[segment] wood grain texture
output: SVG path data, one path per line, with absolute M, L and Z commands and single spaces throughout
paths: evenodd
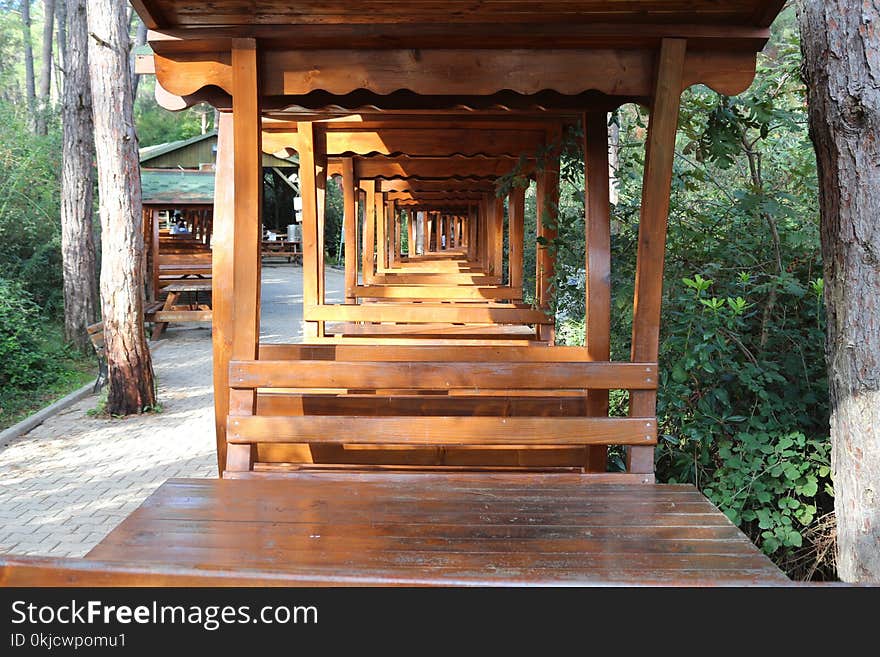
M 659 337 L 666 236 L 681 88 L 681 79 L 687 46 L 685 40 L 665 40 L 659 54 L 656 86 L 649 124 L 640 218 L 634 303 L 631 357 L 633 361 L 656 359 L 659 351 Z M 631 395 L 630 412 L 633 416 L 653 416 L 656 412 L 656 392 L 635 392 Z M 628 451 L 628 472 L 654 471 L 653 452 L 640 448 Z
M 582 362 L 550 362 L 468 361 L 451 359 L 447 361 L 368 361 L 292 360 L 231 361 L 230 366 L 230 386 L 239 389 L 274 388 L 409 389 L 489 389 L 514 390 L 605 389 L 657 390 L 657 366 L 634 363 Z
M 292 584 L 569 585 L 649 583 L 670 585 L 756 583 L 784 585 L 789 581 L 716 509 L 691 486 L 589 484 L 589 477 L 571 474 L 423 474 L 299 472 L 281 479 L 237 481 L 169 480 L 88 555 L 87 563 L 72 563 L 62 572 L 77 582 L 95 572 L 107 571 L 105 582 L 130 575 L 171 578 L 204 575 L 204 583 L 239 582 L 253 576 L 259 583 L 275 580 Z M 37 569 L 28 570 L 26 561 L 13 561 L 0 571 L 3 583 L 46 581 Z

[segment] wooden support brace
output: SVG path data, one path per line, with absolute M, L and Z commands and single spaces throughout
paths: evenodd
M 686 39 L 664 39 L 660 49 L 657 74 L 647 139 L 642 202 L 640 217 L 633 317 L 632 350 L 631 358 L 634 362 L 645 360 L 657 361 L 658 356 L 662 290 L 666 235 L 683 70 L 687 46 Z M 630 473 L 654 473 L 653 448 L 645 447 L 628 448 L 627 467 Z M 656 415 L 656 391 L 631 391 L 630 416 L 649 417 Z

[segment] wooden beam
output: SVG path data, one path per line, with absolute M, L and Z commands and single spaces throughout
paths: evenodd
M 363 280 L 366 285 L 372 282 L 375 271 L 375 246 L 376 224 L 376 184 L 374 180 L 364 180 L 361 184 L 365 194 L 364 238 L 364 242 L 362 256 L 362 264 Z
M 522 296 L 523 280 L 524 223 L 525 201 L 525 187 L 514 187 L 511 191 L 509 197 L 509 255 L 508 259 L 509 275 L 509 287 L 518 290 Z
M 451 417 L 447 416 L 419 417 L 306 416 L 296 417 L 250 416 L 229 418 L 228 429 L 229 442 L 247 444 L 262 442 L 271 443 L 437 445 L 494 445 L 511 447 L 517 445 L 575 445 L 596 444 L 651 445 L 656 443 L 656 419 L 619 418 Z
M 213 374 L 216 443 L 217 447 L 218 476 L 221 476 L 226 467 L 226 419 L 229 409 L 228 365 L 232 354 L 233 319 L 234 315 L 233 262 L 235 235 L 235 199 L 233 114 L 224 112 L 219 116 L 217 157 L 215 174 L 214 221 L 213 233 L 215 237 L 212 249 L 212 314 Z
M 344 158 L 343 165 L 344 239 L 345 257 L 345 293 L 346 303 L 355 303 L 354 291 L 358 281 L 357 215 L 356 198 L 357 198 L 354 174 L 354 166 L 352 158 Z
M 585 344 L 592 361 L 610 361 L 611 283 L 610 195 L 609 182 L 608 121 L 606 112 L 587 112 L 583 118 L 584 133 L 586 228 L 585 242 L 586 302 L 585 324 L 586 328 Z M 608 416 L 609 392 L 592 390 L 587 392 L 587 414 L 593 416 Z M 607 468 L 607 451 L 603 446 L 589 447 L 586 469 L 593 472 L 604 472 Z
M 544 243 L 538 246 L 536 261 L 536 296 L 539 307 L 546 312 L 550 311 L 551 298 L 554 292 L 553 285 L 556 269 L 556 252 L 553 243 L 557 238 L 560 168 L 560 153 L 562 141 L 561 126 L 557 126 L 553 134 L 547 136 L 552 149 L 546 156 L 542 167 L 538 170 L 536 178 L 536 219 L 538 240 Z M 553 327 L 546 327 L 540 335 L 541 339 L 553 342 L 554 336 Z
M 491 307 L 485 304 L 456 305 L 450 304 L 402 304 L 383 303 L 363 305 L 338 305 L 304 306 L 304 316 L 307 321 L 399 322 L 406 323 L 429 323 L 433 322 L 487 324 L 551 324 L 553 320 L 546 315 L 543 311 L 510 307 Z
M 234 40 L 231 58 L 233 96 L 234 202 L 234 243 L 232 255 L 233 334 L 231 356 L 236 359 L 256 357 L 259 342 L 260 302 L 260 266 L 262 190 L 261 135 L 259 96 L 259 70 L 256 43 L 251 39 Z M 235 449 L 236 457 L 234 466 L 227 458 L 227 468 L 249 470 L 248 460 L 239 457 L 240 449 Z M 254 394 L 248 400 L 242 399 L 241 404 L 248 406 L 252 413 L 256 402 Z
M 631 359 L 635 361 L 656 361 L 658 356 L 666 234 L 680 102 L 682 74 L 688 42 L 680 39 L 665 39 L 659 53 L 656 85 L 648 130 L 639 231 L 634 302 Z M 631 392 L 630 415 L 640 417 L 656 415 L 656 392 L 651 392 Z M 652 473 L 654 465 L 653 450 L 649 448 L 628 449 L 628 471 L 636 473 Z
M 560 360 L 544 362 L 536 359 L 520 361 L 462 361 L 448 357 L 433 361 L 423 360 L 421 356 L 417 361 L 394 360 L 354 361 L 334 360 L 287 360 L 233 361 L 230 365 L 230 386 L 236 389 L 250 389 L 265 388 L 374 390 L 379 389 L 426 390 L 535 390 L 630 389 L 657 390 L 656 366 L 636 363 L 578 362 Z M 438 348 L 425 353 L 436 353 L 443 350 Z M 409 350 L 418 354 L 418 347 Z
M 159 9 L 157 0 L 131 0 L 131 5 L 149 30 L 154 30 L 170 26 L 163 12 Z
M 302 238 L 303 260 L 303 305 L 319 304 L 319 277 L 323 274 L 319 270 L 320 265 L 319 250 L 319 221 L 317 179 L 316 172 L 316 132 L 314 124 L 309 121 L 299 124 L 299 132 L 301 140 L 299 155 L 300 159 L 299 177 L 302 200 Z M 321 337 L 321 322 L 314 320 L 304 322 L 304 338 Z

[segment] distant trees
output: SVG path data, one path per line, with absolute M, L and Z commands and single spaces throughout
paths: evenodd
M 35 130 L 38 135 L 47 135 L 47 114 L 49 110 L 53 64 L 53 57 L 55 5 L 55 0 L 44 0 L 44 18 L 42 40 L 41 65 L 35 119 Z
M 115 0 L 88 0 L 89 60 L 102 233 L 101 287 L 106 353 L 109 374 L 108 413 L 125 415 L 143 412 L 156 403 L 151 357 L 146 341 L 143 323 L 143 270 L 144 248 L 138 145 L 133 118 L 132 93 L 129 64 L 129 40 L 126 4 Z
M 33 116 L 33 112 L 36 104 L 36 93 L 32 37 L 31 32 L 31 23 L 30 0 L 21 0 L 20 6 L 21 10 L 22 36 L 24 55 L 26 98 L 30 116 Z
M 880 52 L 880 3 L 845 0 L 806 0 L 800 15 L 805 76 L 808 86 L 810 128 L 817 155 L 827 323 L 826 355 L 831 409 L 832 462 L 837 522 L 838 572 L 844 581 L 880 583 L 880 222 L 876 219 L 880 198 L 880 66 L 876 53 Z

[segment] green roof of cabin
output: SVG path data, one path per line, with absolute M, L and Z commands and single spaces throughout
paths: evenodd
M 201 204 L 210 205 L 214 200 L 215 176 L 214 172 L 204 172 L 188 170 L 168 170 L 142 169 L 141 174 L 143 201 L 143 205 L 197 205 Z
M 149 162 L 169 153 L 187 148 L 189 146 L 208 140 L 216 140 L 217 134 L 215 130 L 202 135 L 198 135 L 188 139 L 165 143 L 141 148 L 139 152 L 141 165 L 149 165 Z M 213 162 L 213 158 L 209 162 Z

